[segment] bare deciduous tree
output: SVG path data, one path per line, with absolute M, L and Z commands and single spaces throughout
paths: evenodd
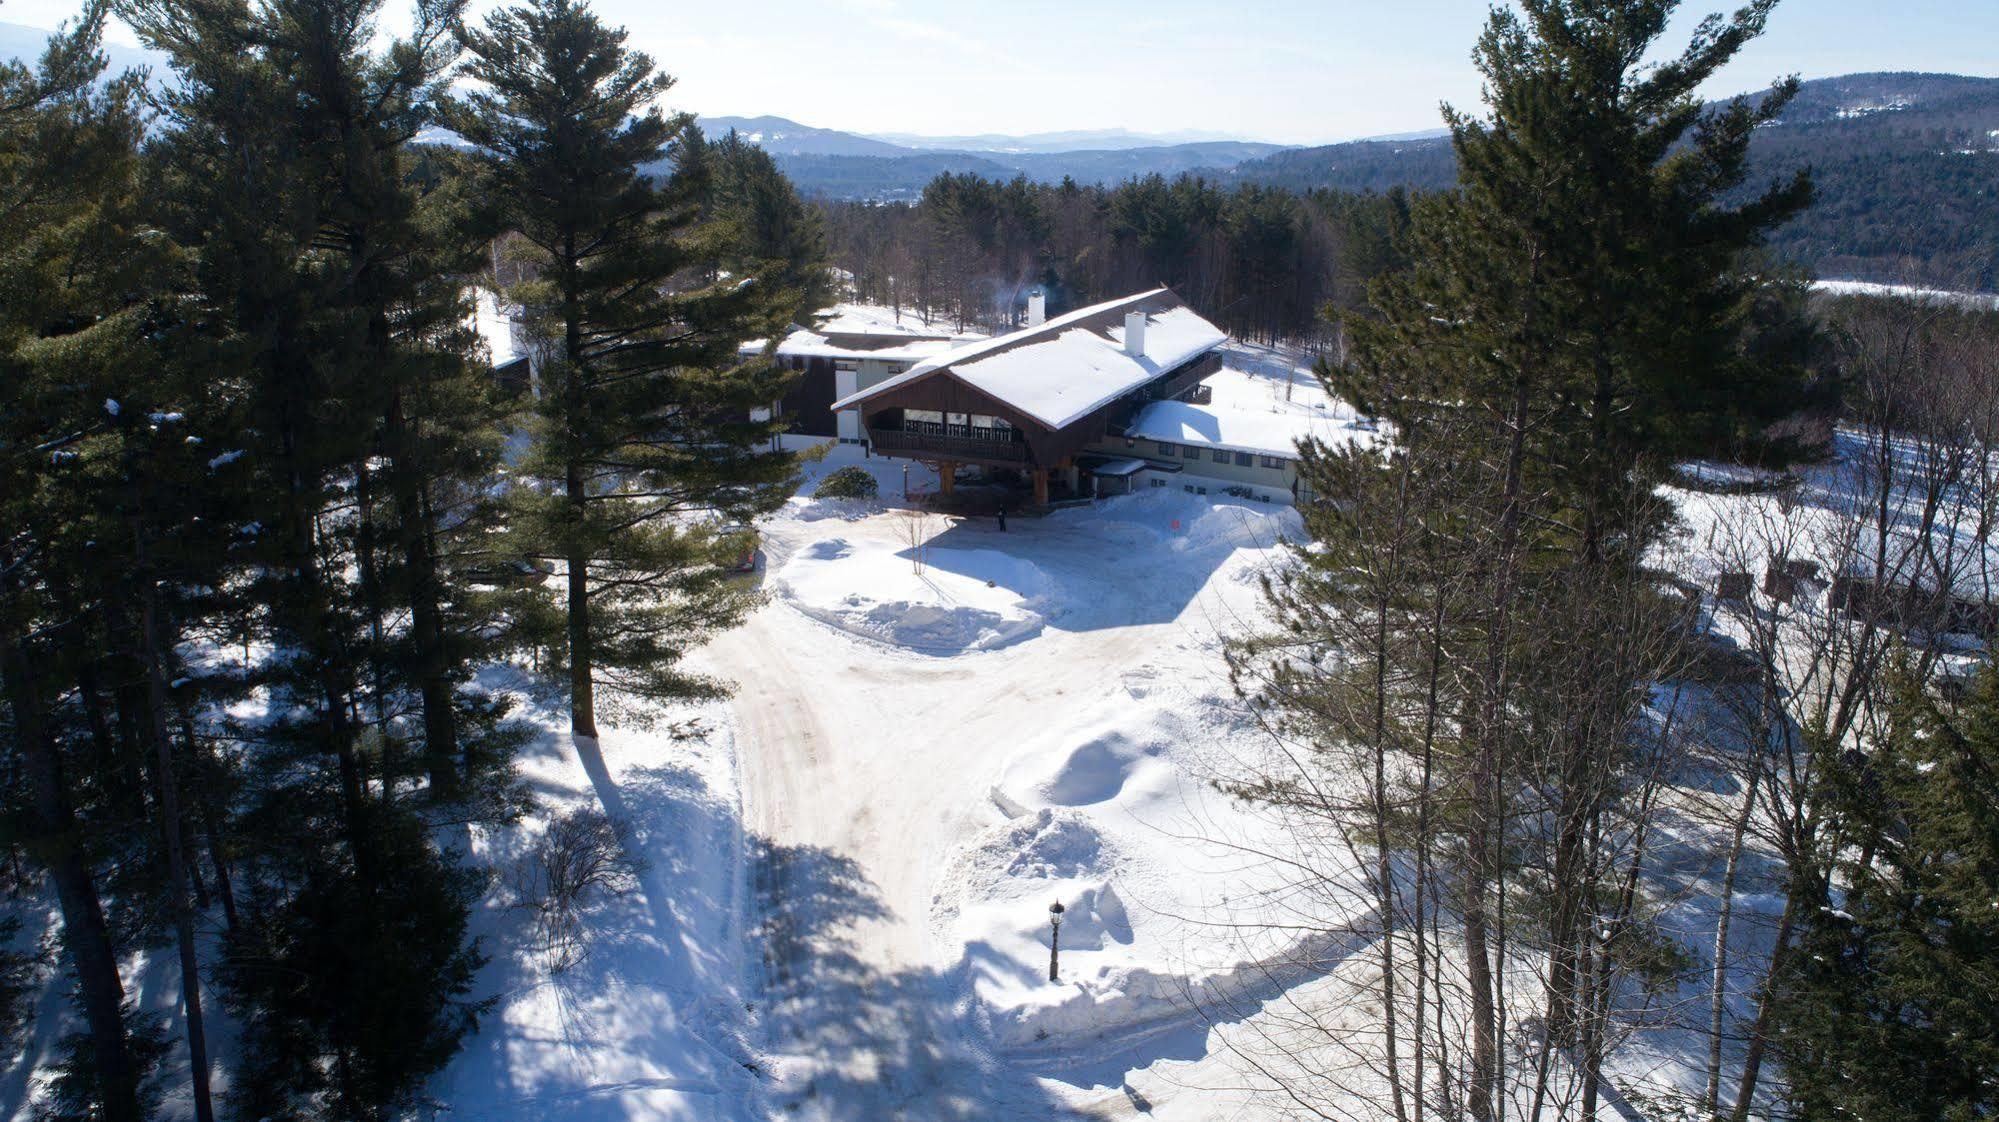
M 508 880 L 518 906 L 532 913 L 548 969 L 553 974 L 563 973 L 582 963 L 589 946 L 582 927 L 586 911 L 599 896 L 632 890 L 644 872 L 644 863 L 633 854 L 630 828 L 593 809 L 577 809 L 555 815 L 533 847 L 511 868 Z

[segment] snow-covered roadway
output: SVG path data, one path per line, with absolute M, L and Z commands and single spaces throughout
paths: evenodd
M 703 655 L 710 669 L 738 686 L 733 705 L 766 1004 L 760 1015 L 775 1105 L 787 1116 L 813 1119 L 1118 1117 L 1159 1103 L 1118 1089 L 1125 1066 L 1144 1068 L 1152 1058 L 1117 1043 L 1159 1033 L 1161 1019 L 1194 1031 L 1192 1011 L 1157 996 L 1121 1005 L 1122 1016 L 1152 1020 L 1075 1033 L 1074 1048 L 1035 1048 L 1015 1063 L 993 1021 L 1047 1036 L 1032 1015 L 1089 998 L 1089 976 L 1138 963 L 1171 978 L 1177 927 L 1151 909 L 1190 906 L 1200 882 L 1198 844 L 1170 834 L 1196 826 L 1162 810 L 1201 799 L 1200 778 L 1179 773 L 1162 745 L 1119 753 L 1104 742 L 1143 743 L 1228 727 L 1225 713 L 1205 725 L 1186 709 L 1213 702 L 1224 674 L 1216 634 L 1254 606 L 1253 572 L 1268 560 L 1285 512 L 1156 494 L 1038 520 L 1015 519 L 1005 534 L 990 520 L 932 522 L 930 581 L 947 604 L 967 595 L 949 567 L 962 562 L 983 578 L 996 554 L 1016 560 L 998 571 L 1057 594 L 1040 598 L 1048 623 L 1038 634 L 995 650 L 911 650 L 840 630 L 790 596 L 801 556 L 839 566 L 882 550 L 908 551 L 906 521 L 896 512 L 817 518 L 801 503 L 766 530 L 766 567 L 776 591 L 773 602 Z M 1092 852 L 1052 872 L 991 841 L 994 833 L 1033 819 L 1032 802 L 1051 803 Z M 1077 914 L 1065 936 L 1065 978 L 1083 978 L 1082 988 L 1041 986 L 1047 899 L 1076 894 L 1113 918 L 1108 936 Z M 1091 1014 L 1070 1009 L 1052 1024 L 1063 1039 Z M 990 850 L 1024 868 L 981 870 L 977 857 Z M 1015 902 L 990 892 L 995 883 L 1036 894 Z M 989 882 L 966 888 L 967 868 Z

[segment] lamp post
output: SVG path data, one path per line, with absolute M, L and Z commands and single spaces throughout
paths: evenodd
M 1059 939 L 1062 915 L 1066 909 L 1059 900 L 1050 905 L 1051 939 L 1051 950 L 1048 979 L 1052 983 L 1059 981 Z
M 909 500 L 909 465 L 905 463 L 902 467 L 902 496 L 905 503 Z

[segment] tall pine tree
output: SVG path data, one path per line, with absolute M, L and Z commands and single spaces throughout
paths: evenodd
M 769 153 L 732 131 L 709 143 L 705 159 L 708 214 L 733 228 L 727 239 L 732 247 L 723 265 L 734 276 L 757 275 L 758 283 L 773 284 L 796 295 L 797 301 L 789 316 L 794 323 L 805 324 L 832 301 L 835 295 L 823 221 L 819 211 L 806 203 Z
M 1999 850 L 1999 672 L 1987 664 L 1961 707 L 1941 703 L 1905 672 L 1896 684 L 1881 738 L 1864 752 L 1849 753 L 1825 780 L 1822 803 L 1827 825 L 1820 863 L 1798 870 L 1793 890 L 1803 895 L 1798 948 L 1777 988 L 1775 1046 L 1786 1062 L 1787 1096 L 1800 1118 L 1850 1118 L 1866 1122 L 1971 1121 L 1999 1114 Z
M 93 3 L 78 22 L 51 39 L 38 66 L 0 61 L 0 665 L 10 758 L 6 829 L 47 877 L 61 915 L 62 947 L 87 1032 L 89 1084 L 71 1097 L 110 1120 L 142 1118 L 141 1084 L 147 1059 L 129 1036 L 116 933 L 107 917 L 100 867 L 122 849 L 146 847 L 147 799 L 139 754 L 119 744 L 103 723 L 94 738 L 79 734 L 79 714 L 63 700 L 78 680 L 89 681 L 102 638 L 103 592 L 118 585 L 120 549 L 96 551 L 89 502 L 128 389 L 143 378 L 146 270 L 158 257 L 133 250 L 137 144 L 141 128 L 137 82 L 128 78 L 98 85 L 106 63 L 98 49 L 106 8 Z
M 690 116 L 665 116 L 657 104 L 672 82 L 583 6 L 570 0 L 542 0 L 491 14 L 484 29 L 464 31 L 472 89 L 450 114 L 450 125 L 482 155 L 488 196 L 497 202 L 502 223 L 531 247 L 530 279 L 509 293 L 524 308 L 538 345 L 533 447 L 521 464 L 517 524 L 523 551 L 561 564 L 566 625 L 558 650 L 569 675 L 573 732 L 596 736 L 599 681 L 632 698 L 664 699 L 709 693 L 716 687 L 683 669 L 682 657 L 702 637 L 738 621 L 755 601 L 753 592 L 730 580 L 708 517 L 748 518 L 776 509 L 795 485 L 791 456 L 769 450 L 775 426 L 751 420 L 753 410 L 781 396 L 785 378 L 770 361 L 739 356 L 745 340 L 771 337 L 799 306 L 799 297 L 759 273 L 730 272 L 730 227 L 703 214 L 705 183 Z
M 1289 622 L 1311 634 L 1330 632 L 1323 619 L 1382 619 L 1401 634 L 1369 641 L 1398 662 L 1383 680 L 1437 684 L 1417 701 L 1448 802 L 1438 813 L 1459 853 L 1451 900 L 1462 924 L 1469 1070 L 1462 1089 L 1465 1112 L 1481 1122 L 1498 1116 L 1507 1085 L 1508 957 L 1524 944 L 1546 948 L 1546 1038 L 1536 1047 L 1573 1049 L 1583 1060 L 1586 1111 L 1593 1099 L 1605 997 L 1624 949 L 1642 942 L 1633 894 L 1617 887 L 1615 846 L 1639 808 L 1625 807 L 1644 687 L 1673 667 L 1667 623 L 1651 596 L 1644 558 L 1670 514 L 1649 495 L 1675 461 L 1697 455 L 1787 455 L 1763 434 L 1804 402 L 1809 383 L 1801 352 L 1771 345 L 1769 282 L 1753 265 L 1762 238 L 1810 198 L 1803 176 L 1754 190 L 1745 183 L 1749 137 L 1787 104 L 1795 84 L 1709 108 L 1697 90 L 1763 29 L 1774 0 L 1704 21 L 1680 54 L 1649 64 L 1679 0 L 1526 0 L 1494 11 L 1474 53 L 1489 103 L 1484 116 L 1448 111 L 1460 173 L 1456 189 L 1418 200 L 1410 210 L 1405 269 L 1376 284 L 1367 316 L 1353 318 L 1351 354 L 1320 372 L 1329 389 L 1392 423 L 1417 478 L 1453 480 L 1432 517 L 1445 555 L 1404 573 L 1410 586 L 1393 592 L 1340 578 L 1305 587 L 1309 602 L 1277 605 Z M 1396 530 L 1328 516 L 1311 522 L 1329 558 L 1368 553 Z M 1314 457 L 1303 469 L 1311 488 L 1339 505 L 1365 465 L 1340 457 Z M 1532 906 L 1510 910 L 1499 895 L 1530 849 L 1536 863 Z M 1380 737 L 1371 718 L 1339 734 L 1365 744 Z M 1613 905 L 1634 922 L 1587 922 Z M 1541 1059 L 1532 1098 L 1547 1093 L 1549 1062 Z M 1524 914 L 1538 925 L 1532 936 L 1504 930 Z
M 272 3 L 140 0 L 127 13 L 144 38 L 169 53 L 178 75 L 163 97 L 167 116 L 150 152 L 159 169 L 158 221 L 192 252 L 184 290 L 172 304 L 178 337 L 172 360 L 234 395 L 233 428 L 212 435 L 204 465 L 208 490 L 235 498 L 234 579 L 223 579 L 246 638 L 261 642 L 235 669 L 261 689 L 269 717 L 240 729 L 229 807 L 241 846 L 238 903 L 218 976 L 242 1032 L 230 1093 L 239 1112 L 252 1117 L 381 1117 L 400 1109 L 451 1055 L 479 1009 L 464 999 L 480 959 L 466 928 L 479 880 L 441 849 L 417 803 L 400 796 L 421 770 L 434 797 L 456 799 L 461 787 L 458 681 L 468 675 L 464 594 L 438 546 L 466 523 L 449 505 L 485 488 L 496 445 L 469 351 L 455 224 L 432 211 L 411 145 L 454 53 L 455 3 L 420 3 L 409 38 L 374 51 L 376 0 L 282 0 Z

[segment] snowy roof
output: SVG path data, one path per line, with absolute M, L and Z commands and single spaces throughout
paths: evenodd
M 913 310 L 898 312 L 892 308 L 863 304 L 841 304 L 822 310 L 813 329 L 824 335 L 896 336 L 918 338 L 950 338 L 954 334 L 947 328 L 927 322 Z
M 1187 307 L 1169 289 L 1162 288 L 1075 311 L 1035 327 L 960 347 L 834 404 L 834 410 L 847 409 L 906 384 L 944 372 L 1056 429 L 1063 428 L 1124 394 L 1182 366 L 1224 343 L 1227 335 Z M 1131 355 L 1124 350 L 1124 313 L 1143 310 L 1147 316 L 1143 356 Z
M 483 287 L 476 290 L 476 303 L 474 315 L 474 326 L 487 347 L 492 365 L 499 368 L 526 356 L 516 335 L 514 316 L 500 305 L 497 293 Z
M 1370 438 L 1370 434 L 1347 421 L 1290 413 L 1258 412 L 1197 405 L 1179 401 L 1160 401 L 1146 405 L 1126 428 L 1126 437 L 1195 446 L 1220 448 L 1295 459 L 1297 442 L 1314 436 L 1331 445 Z
M 889 308 L 860 304 L 841 304 L 822 310 L 813 326 L 796 328 L 776 347 L 779 356 L 845 358 L 920 363 L 985 338 L 982 334 L 955 332 L 942 325 L 931 324 L 912 311 L 897 312 Z M 760 339 L 744 345 L 744 353 L 761 352 L 766 342 Z

